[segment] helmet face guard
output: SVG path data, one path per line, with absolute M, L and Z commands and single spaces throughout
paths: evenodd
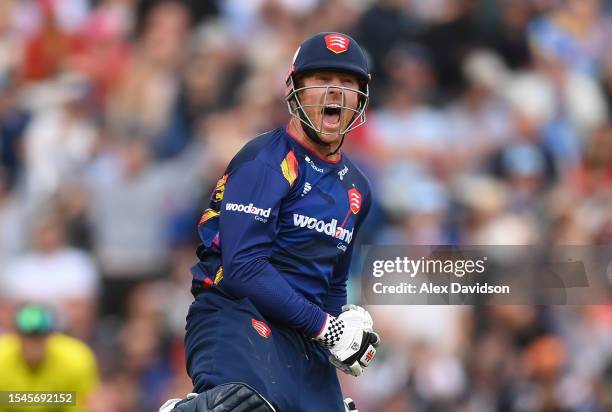
M 295 87 L 293 76 L 290 76 L 288 80 L 289 84 L 289 92 L 286 97 L 289 112 L 291 116 L 297 119 L 304 125 L 316 132 L 325 135 L 344 135 L 365 123 L 366 119 L 365 111 L 369 100 L 369 92 L 368 85 L 365 84 L 364 90 L 360 90 L 348 87 L 332 85 Z M 339 110 L 339 119 L 338 130 L 331 132 L 323 131 L 324 112 L 326 108 L 333 108 Z M 303 91 L 311 89 L 324 89 L 323 103 L 319 104 L 302 104 L 299 94 Z M 327 104 L 330 89 L 338 90 L 341 92 L 342 100 L 340 104 L 336 103 Z M 354 93 L 358 95 L 358 105 L 356 109 L 346 105 L 346 93 Z M 321 115 L 320 120 L 317 125 L 307 114 L 305 108 L 313 108 L 318 109 Z M 346 112 L 352 113 L 352 118 L 344 128 L 343 126 L 343 118 Z

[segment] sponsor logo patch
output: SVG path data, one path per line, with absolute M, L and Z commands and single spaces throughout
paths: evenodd
M 324 173 L 324 169 L 320 167 L 319 167 L 311 160 L 309 156 L 305 156 L 305 160 L 313 169 L 314 170 L 320 173 Z
M 338 222 L 336 219 L 332 219 L 329 223 L 315 218 L 298 214 L 293 214 L 294 222 L 294 226 L 314 230 L 320 233 L 323 233 L 333 238 L 341 240 L 347 243 L 351 242 L 353 234 L 353 230 L 350 230 L 337 226 Z
M 309 182 L 305 182 L 305 183 L 301 197 L 305 196 L 312 188 L 311 184 Z
M 265 223 L 270 216 L 271 208 L 264 209 L 256 207 L 251 203 L 247 205 L 242 204 L 230 203 L 226 203 L 225 210 L 229 211 L 233 211 L 255 215 L 256 219 L 261 221 Z
M 374 359 L 376 351 L 375 349 L 371 349 L 362 357 L 361 362 L 363 364 L 366 366 Z
M 265 338 L 268 338 L 271 333 L 271 330 L 265 322 L 254 319 L 251 319 L 251 323 L 253 328 L 256 330 L 259 335 Z

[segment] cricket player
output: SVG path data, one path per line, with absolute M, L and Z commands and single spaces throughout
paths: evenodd
M 296 52 L 287 77 L 287 104 L 292 117 L 287 125 L 254 138 L 232 160 L 212 193 L 209 208 L 204 211 L 198 227 L 201 244 L 197 251 L 199 263 L 192 268 L 194 301 L 187 316 L 185 344 L 187 370 L 193 381 L 195 394 L 184 400 L 164 405 L 167 411 L 310 411 L 341 412 L 355 409 L 352 403 L 343 401 L 335 368 L 355 376 L 360 375 L 373 359 L 379 342 L 371 317 L 364 309 L 347 303 L 346 285 L 355 237 L 370 207 L 371 195 L 368 181 L 340 149 L 347 133 L 364 123 L 370 76 L 365 54 L 353 38 L 341 33 L 320 33 L 303 42 Z

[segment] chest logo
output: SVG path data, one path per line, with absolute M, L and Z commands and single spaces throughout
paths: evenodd
M 312 217 L 293 213 L 294 222 L 293 222 L 295 227 L 305 228 L 310 230 L 314 230 L 317 232 L 322 233 L 335 239 L 338 239 L 347 243 L 350 243 L 352 239 L 354 229 L 349 230 L 338 225 L 338 221 L 334 218 L 329 222 Z
M 351 212 L 354 214 L 358 214 L 360 210 L 362 201 L 362 196 L 359 191 L 355 188 L 352 188 L 348 190 L 348 192 L 349 204 Z
M 345 165 L 343 169 L 342 169 L 338 172 L 338 176 L 341 181 L 345 178 L 344 177 L 348 171 L 348 167 Z

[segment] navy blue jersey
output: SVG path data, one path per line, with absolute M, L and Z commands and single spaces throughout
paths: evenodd
M 322 327 L 327 313 L 337 316 L 346 302 L 346 283 L 355 238 L 360 225 L 368 212 L 371 198 L 369 185 L 365 177 L 343 154 L 338 162 L 329 162 L 303 146 L 282 127 L 257 137 L 244 146 L 231 162 L 212 193 L 209 208 L 204 211 L 198 227 L 201 243 L 197 252 L 200 262 L 192 269 L 193 277 L 192 291 L 195 295 L 205 288 L 215 288 L 220 292 L 234 298 L 249 298 L 264 316 L 298 330 L 308 336 L 315 336 Z

